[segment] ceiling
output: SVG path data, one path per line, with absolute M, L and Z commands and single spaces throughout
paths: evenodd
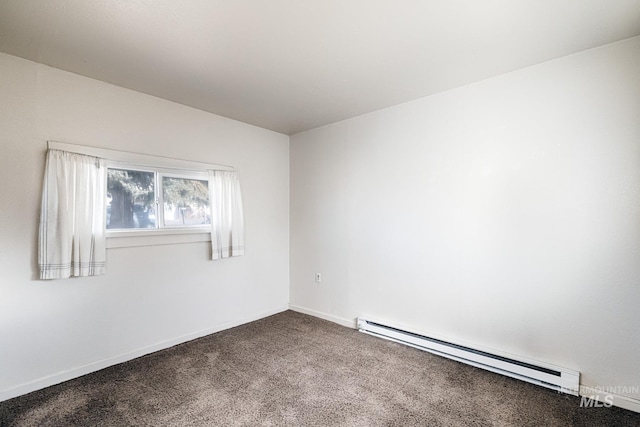
M 640 0 L 235 0 L 0 0 L 0 51 L 286 134 L 293 134 L 538 63 L 640 34 Z

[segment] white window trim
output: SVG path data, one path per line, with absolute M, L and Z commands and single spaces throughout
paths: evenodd
M 198 162 L 143 154 L 78 145 L 53 141 L 48 141 L 48 148 L 88 155 L 100 158 L 105 160 L 107 168 L 130 168 L 168 174 L 172 176 L 190 178 L 208 179 L 207 170 L 235 170 L 231 166 Z M 129 230 L 105 230 L 107 239 L 106 248 L 110 249 L 130 247 L 206 242 L 211 242 L 211 227 L 192 227 L 178 228 L 170 227 L 161 229 L 145 230 L 141 229 Z
M 174 233 L 166 233 L 162 230 L 152 234 L 136 235 L 133 232 L 125 235 L 113 235 L 107 236 L 106 248 L 111 249 L 131 247 L 150 246 L 205 242 L 211 242 L 211 231 L 205 232 L 198 230 L 178 230 L 168 230 Z

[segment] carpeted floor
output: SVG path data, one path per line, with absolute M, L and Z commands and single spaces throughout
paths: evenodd
M 290 311 L 180 345 L 73 380 L 0 403 L 0 426 L 207 426 L 576 426 L 640 426 L 640 414 L 616 408 L 579 408 L 579 399 L 462 364 L 408 347 L 372 337 L 326 321 Z

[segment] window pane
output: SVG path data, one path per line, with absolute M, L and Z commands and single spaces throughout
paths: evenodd
M 210 224 L 210 216 L 208 184 L 206 180 L 189 179 L 164 176 L 162 179 L 164 210 L 164 226 L 190 226 Z
M 154 173 L 134 170 L 108 169 L 107 190 L 107 203 L 106 226 L 109 229 L 156 228 L 154 181 Z

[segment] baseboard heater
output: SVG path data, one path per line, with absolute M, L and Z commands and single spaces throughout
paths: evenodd
M 363 317 L 358 317 L 357 324 L 359 331 L 378 337 L 404 344 L 415 348 L 507 376 L 552 389 L 577 396 L 579 391 L 579 372 L 551 365 L 505 357 L 487 352 L 429 337 L 416 333 L 383 324 Z

